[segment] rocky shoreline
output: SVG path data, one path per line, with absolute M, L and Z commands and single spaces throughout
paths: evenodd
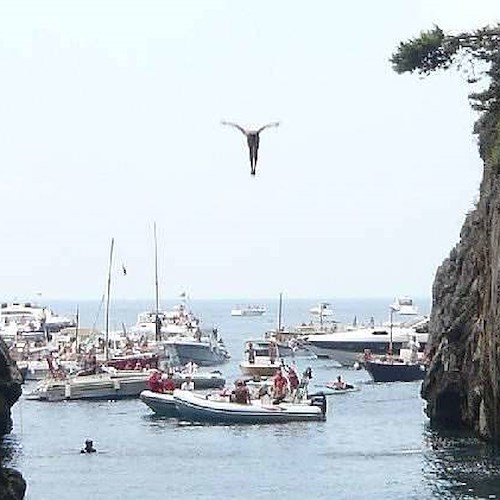
M 5 343 L 0 338 L 0 437 L 10 432 L 12 428 L 11 409 L 22 393 L 22 377 L 16 365 L 9 356 L 8 349 Z M 16 500 L 24 498 L 26 488 L 26 484 L 21 474 L 17 471 L 7 468 L 3 468 L 0 463 L 0 500 Z

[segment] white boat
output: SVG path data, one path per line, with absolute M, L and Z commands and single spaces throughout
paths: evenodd
M 255 361 L 252 363 L 247 360 L 240 363 L 240 369 L 242 374 L 246 375 L 250 377 L 270 377 L 274 375 L 277 370 L 281 368 L 281 364 L 278 358 L 272 363 L 268 356 L 255 356 Z
M 28 339 L 44 339 L 48 332 L 57 332 L 64 328 L 76 325 L 75 321 L 69 317 L 60 316 L 55 313 L 48 307 L 39 305 L 32 302 L 15 302 L 9 303 L 5 302 L 0 305 L 0 333 L 6 341 L 12 341 L 23 338 Z
M 141 392 L 147 389 L 148 384 L 149 372 L 127 371 L 116 371 L 112 372 L 102 373 L 91 375 L 73 376 L 62 378 L 49 377 L 39 382 L 31 393 L 26 396 L 30 400 L 51 401 L 76 400 L 109 400 L 138 397 Z
M 415 336 L 420 345 L 420 351 L 424 350 L 428 340 L 428 317 L 416 317 L 411 321 L 396 325 L 386 324 L 378 326 L 367 326 L 355 329 L 325 334 L 307 336 L 307 343 L 312 352 L 319 358 L 330 358 L 344 366 L 353 366 L 359 359 L 365 350 L 369 350 L 373 355 L 382 355 L 388 352 L 392 340 L 392 349 L 395 354 Z
M 251 404 L 241 404 L 232 402 L 224 398 L 211 399 L 189 391 L 175 390 L 173 394 L 179 420 L 183 421 L 220 424 L 243 423 L 247 424 L 280 423 L 295 421 L 322 421 L 326 419 L 326 396 L 316 396 L 301 403 L 294 403 L 284 402 L 277 404 L 268 403 L 265 399 L 251 400 Z
M 263 305 L 236 305 L 231 311 L 231 316 L 261 316 L 266 313 L 266 307 Z
M 326 302 L 320 302 L 320 303 L 313 307 L 309 310 L 310 313 L 317 316 L 327 317 L 331 317 L 335 314 L 334 313 L 333 309 L 331 308 L 331 304 Z

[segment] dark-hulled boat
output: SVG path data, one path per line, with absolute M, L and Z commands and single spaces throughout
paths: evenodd
M 156 415 L 166 417 L 177 417 L 178 414 L 174 398 L 172 394 L 154 392 L 149 390 L 141 391 L 140 399 L 149 407 L 154 411 Z
M 378 359 L 374 360 L 365 360 L 365 367 L 374 382 L 409 382 L 422 380 L 425 378 L 426 370 L 426 366 L 422 363 L 414 363 L 404 362 L 397 360 L 387 360 Z

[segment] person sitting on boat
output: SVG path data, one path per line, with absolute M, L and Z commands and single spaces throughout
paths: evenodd
M 248 388 L 242 379 L 235 382 L 235 388 L 232 393 L 231 401 L 240 404 L 250 404 L 250 393 Z
M 184 370 L 183 370 L 186 374 L 191 376 L 195 374 L 198 368 L 198 365 L 192 361 L 189 361 L 185 366 Z
M 164 380 L 162 376 L 162 380 L 163 392 L 170 393 L 171 393 L 175 390 L 176 386 L 176 384 L 173 378 L 173 375 L 171 371 L 169 371 L 165 379 Z
M 288 384 L 288 380 L 284 375 L 281 369 L 278 369 L 273 379 L 273 391 L 274 403 L 277 404 L 285 399 L 287 392 Z
M 272 364 L 274 364 L 278 356 L 278 347 L 275 341 L 270 341 L 268 350 L 269 354 L 270 362 Z
M 195 386 L 191 375 L 187 375 L 186 378 L 186 379 L 181 385 L 181 390 L 190 391 L 194 391 Z
M 150 375 L 148 378 L 148 383 L 149 389 L 153 392 L 159 393 L 163 392 L 163 385 L 161 381 L 161 374 L 158 370 L 154 370 Z
M 93 441 L 89 439 L 88 438 L 85 442 L 85 446 L 80 452 L 81 454 L 88 453 L 94 453 L 97 451 L 93 446 Z
M 252 342 L 248 342 L 247 346 L 246 353 L 248 353 L 248 362 L 252 364 L 256 363 L 255 362 L 255 350 Z
M 332 385 L 334 388 L 339 390 L 347 388 L 346 387 L 346 383 L 342 380 L 341 375 L 338 375 L 336 380 L 332 383 Z

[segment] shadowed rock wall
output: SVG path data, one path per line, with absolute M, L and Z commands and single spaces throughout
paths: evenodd
M 22 377 L 16 365 L 9 356 L 7 347 L 4 342 L 0 338 L 0 440 L 2 435 L 9 433 L 12 428 L 12 423 L 10 410 L 13 404 L 19 399 L 21 392 Z M 24 498 L 26 488 L 26 484 L 20 473 L 11 469 L 2 468 L 0 463 L 0 500 L 16 500 Z
M 432 422 L 449 427 L 465 427 L 471 429 L 484 438 L 494 440 L 500 440 L 499 376 L 500 294 L 500 179 L 497 170 L 486 161 L 477 207 L 466 218 L 460 236 L 460 240 L 449 256 L 438 269 L 433 286 L 433 301 L 430 325 L 430 369 L 422 387 L 422 396 L 428 402 L 426 411 Z

